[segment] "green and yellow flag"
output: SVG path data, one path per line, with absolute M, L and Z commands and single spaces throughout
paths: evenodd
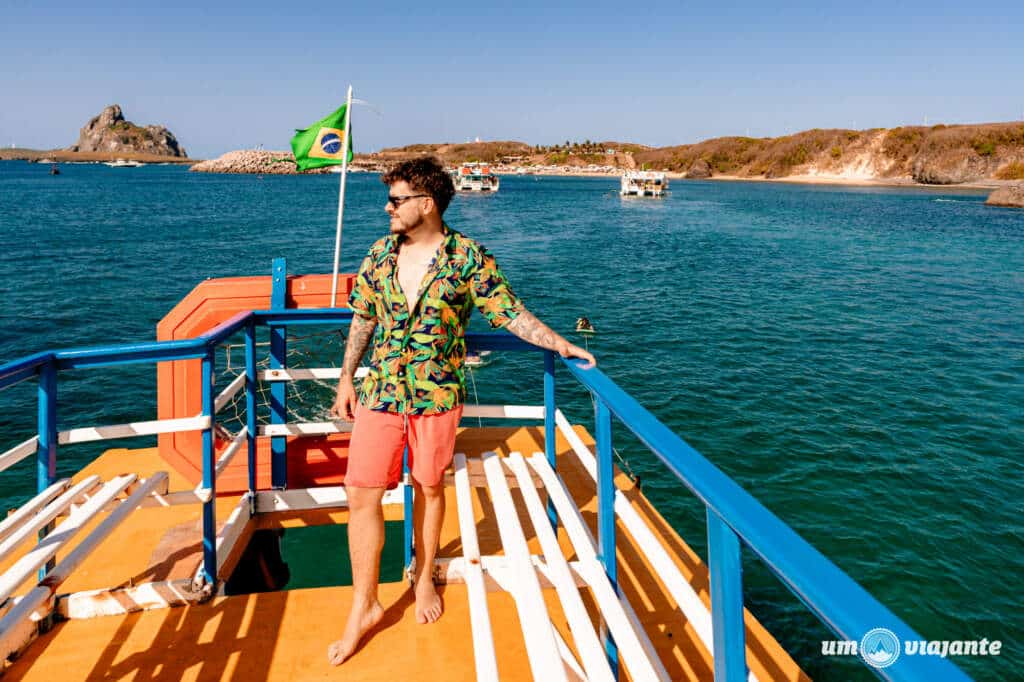
M 291 141 L 291 146 L 299 172 L 303 171 L 343 163 L 344 150 L 347 148 L 348 161 L 353 161 L 352 143 L 344 144 L 347 110 L 347 105 L 342 105 L 339 109 L 308 127 L 304 129 L 298 129 Z

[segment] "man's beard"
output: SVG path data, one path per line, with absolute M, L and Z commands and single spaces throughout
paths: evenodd
M 409 222 L 396 215 L 396 218 L 390 222 L 390 231 L 395 234 L 403 235 L 418 227 L 423 223 L 424 219 L 422 215 L 416 214 L 415 222 Z

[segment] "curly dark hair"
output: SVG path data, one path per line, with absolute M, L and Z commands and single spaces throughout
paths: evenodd
M 407 182 L 414 191 L 424 193 L 431 196 L 438 208 L 439 213 L 443 215 L 455 193 L 453 180 L 440 161 L 433 157 L 423 157 L 401 162 L 382 175 L 381 179 L 384 184 L 389 185 L 401 181 Z

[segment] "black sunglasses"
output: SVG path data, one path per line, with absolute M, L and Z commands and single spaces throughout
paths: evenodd
M 389 194 L 387 203 L 392 205 L 397 209 L 405 202 L 413 198 L 427 197 L 431 195 L 423 194 L 401 195 L 394 196 Z

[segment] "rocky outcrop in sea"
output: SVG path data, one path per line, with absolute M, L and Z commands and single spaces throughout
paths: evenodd
M 136 154 L 144 154 L 183 158 L 187 158 L 187 154 L 175 137 L 166 127 L 157 125 L 139 126 L 125 119 L 119 105 L 115 104 L 107 107 L 97 116 L 93 117 L 80 131 L 80 135 L 77 143 L 67 149 L 73 152 L 103 152 L 129 155 Z
M 1005 207 L 1024 208 L 1024 183 L 1009 185 L 994 190 L 989 196 L 985 203 L 989 205 Z

